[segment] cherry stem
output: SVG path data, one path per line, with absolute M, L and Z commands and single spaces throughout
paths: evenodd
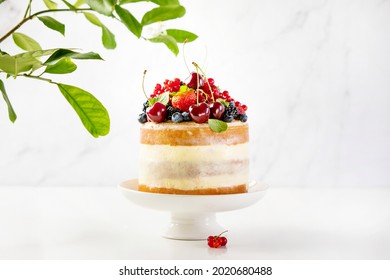
M 218 239 L 218 237 L 219 239 L 221 235 L 229 231 L 227 230 L 224 231 L 217 236 L 214 237 L 214 240 Z
M 200 67 L 197 63 L 193 62 L 192 63 L 196 68 L 198 73 L 198 68 L 202 74 L 203 75 L 206 82 L 209 88 L 211 95 L 213 103 L 214 101 L 215 103 L 214 95 L 210 84 L 207 78 L 205 73 Z
M 185 46 L 188 41 L 189 40 L 185 39 L 182 46 L 182 50 L 184 63 L 189 73 L 191 73 L 191 72 L 189 68 L 186 60 L 185 51 Z
M 144 86 L 145 77 L 147 72 L 147 70 L 144 70 L 142 82 L 142 89 L 145 96 L 148 101 L 149 99 L 146 93 Z

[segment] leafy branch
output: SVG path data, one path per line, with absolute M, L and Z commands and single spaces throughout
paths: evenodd
M 58 1 L 50 0 L 42 0 L 47 9 L 33 12 L 31 4 L 33 0 L 29 0 L 23 17 L 20 22 L 0 37 L 0 48 L 2 42 L 11 37 L 16 45 L 25 51 L 15 55 L 11 55 L 0 49 L 0 74 L 4 74 L 6 78 L 28 78 L 35 79 L 55 85 L 75 111 L 86 129 L 95 137 L 107 135 L 110 129 L 110 120 L 108 112 L 101 102 L 89 92 L 76 86 L 59 83 L 54 81 L 50 78 L 46 78 L 47 75 L 69 74 L 76 70 L 77 66 L 74 60 L 82 59 L 102 60 L 99 54 L 92 52 L 77 52 L 73 49 L 58 48 L 50 49 L 42 49 L 41 45 L 33 38 L 23 33 L 17 32 L 22 26 L 31 20 L 38 19 L 46 27 L 65 36 L 65 25 L 48 14 L 60 12 L 69 12 L 77 14 L 83 14 L 87 22 L 100 28 L 102 33 L 102 44 L 107 49 L 116 49 L 115 35 L 101 22 L 100 17 L 107 17 L 115 19 L 122 24 L 135 36 L 153 43 L 164 43 L 176 56 L 179 52 L 178 43 L 190 42 L 196 39 L 197 35 L 181 29 L 169 29 L 162 31 L 156 36 L 152 38 L 146 38 L 142 36 L 144 26 L 158 22 L 176 19 L 185 15 L 185 8 L 181 6 L 178 0 L 77 0 L 73 5 L 65 0 Z M 145 12 L 141 20 L 137 19 L 127 7 L 138 2 L 151 2 L 157 6 Z M 6 91 L 4 82 L 0 78 L 0 90 L 7 107 L 10 121 L 15 122 L 17 116 Z M 0 0 L 1 4 L 5 0 Z

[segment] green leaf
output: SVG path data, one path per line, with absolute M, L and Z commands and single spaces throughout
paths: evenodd
M 229 102 L 228 102 L 225 100 L 221 98 L 218 98 L 216 101 L 220 102 L 222 104 L 226 107 L 229 107 Z
M 63 35 L 65 35 L 65 25 L 53 18 L 49 16 L 41 16 L 43 17 L 38 17 L 38 18 L 43 24 L 49 28 L 58 32 L 62 34 Z
M 106 26 L 102 25 L 102 40 L 103 44 L 106 49 L 115 49 L 116 47 L 115 35 L 109 30 Z
M 76 10 L 78 9 L 73 5 L 68 2 L 69 1 L 63 0 L 61 1 L 70 9 L 75 11 Z
M 149 41 L 157 43 L 164 43 L 176 56 L 179 52 L 179 49 L 176 41 L 172 36 L 166 35 L 159 35 L 159 36 L 152 38 L 148 39 Z
M 24 50 L 31 51 L 37 50 L 41 50 L 42 49 L 38 42 L 35 41 L 35 40 L 28 36 L 22 33 L 14 32 L 12 35 L 15 44 Z
M 50 65 L 47 66 L 44 72 L 46 73 L 55 74 L 65 74 L 73 72 L 77 69 L 77 65 L 74 63 L 73 63 L 71 59 L 67 57 L 65 57 L 58 61 L 57 63 Z
M 169 101 L 170 97 L 169 92 L 165 92 L 155 97 L 149 99 L 148 102 L 149 106 L 151 106 L 155 104 L 157 102 L 159 102 L 165 105 L 167 105 Z
M 152 0 L 150 1 L 156 4 L 161 6 L 174 5 L 178 5 L 180 4 L 178 0 Z
M 118 5 L 116 5 L 115 8 L 115 10 L 121 20 L 126 27 L 139 39 L 142 33 L 142 26 L 134 16 L 127 10 Z
M 38 57 L 50 55 L 59 49 L 57 47 L 56 49 L 40 50 L 31 51 L 20 53 L 14 56 L 17 57 Z
M 175 29 L 166 29 L 167 35 L 172 36 L 178 43 L 191 42 L 197 39 L 198 37 L 197 35 L 191 32 L 183 30 Z
M 77 8 L 84 4 L 85 4 L 85 0 L 77 0 L 73 6 Z
M 84 15 L 88 21 L 97 26 L 102 27 L 103 24 L 102 23 L 97 16 L 91 13 L 85 12 L 84 11 Z
M 57 3 L 53 2 L 55 1 L 47 0 L 43 0 L 44 3 L 48 9 L 57 9 L 58 6 Z
M 67 49 L 59 49 L 53 53 L 43 64 L 45 65 L 49 65 L 54 64 L 58 61 L 64 57 L 69 57 L 75 59 L 97 59 L 102 60 L 102 59 L 99 54 L 92 52 L 84 53 L 80 53 Z
M 119 6 L 120 5 L 128 3 L 144 2 L 149 2 L 149 0 L 120 0 L 119 2 Z
M 85 0 L 86 4 L 91 7 L 91 8 L 97 12 L 107 16 L 111 16 L 112 14 L 112 12 L 117 1 L 115 0 Z
M 4 99 L 7 105 L 8 109 L 8 113 L 10 121 L 14 123 L 17 118 L 17 116 L 7 95 L 4 85 L 3 81 L 0 78 L 0 90 L 2 93 Z
M 28 71 L 34 68 L 35 69 L 39 68 L 41 64 L 41 62 L 34 57 L 29 56 L 25 57 L 19 56 L 11 56 L 7 54 L 3 55 L 0 55 L 0 69 L 9 74 L 13 76 L 15 76 L 20 73 Z
M 144 2 L 152 2 L 160 6 L 173 5 L 178 5 L 180 4 L 178 0 L 121 0 L 118 2 L 122 5 L 123 4 L 129 3 Z
M 228 128 L 228 124 L 220 120 L 214 119 L 209 119 L 208 122 L 208 124 L 211 130 L 218 133 L 221 133 L 227 130 Z
M 84 126 L 90 133 L 93 137 L 103 136 L 108 134 L 110 129 L 110 119 L 108 113 L 106 109 L 99 100 L 90 93 L 80 88 L 71 85 L 61 84 L 57 84 L 60 91 L 76 112 Z
M 151 24 L 156 22 L 169 20 L 177 18 L 184 16 L 186 11 L 184 7 L 179 5 L 171 5 L 167 6 L 161 6 L 153 9 L 147 12 L 143 17 L 141 23 L 143 26 L 146 25 Z
M 101 22 L 97 16 L 91 13 L 89 13 L 85 12 L 84 15 L 88 21 L 97 26 L 101 27 L 102 31 L 102 42 L 105 48 L 110 49 L 115 49 L 116 47 L 115 35 Z

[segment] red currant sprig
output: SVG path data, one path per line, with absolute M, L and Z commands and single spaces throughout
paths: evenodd
M 227 230 L 223 232 L 216 236 L 210 236 L 207 238 L 208 246 L 212 248 L 218 248 L 222 246 L 226 246 L 227 242 L 227 238 L 221 235 L 227 232 Z

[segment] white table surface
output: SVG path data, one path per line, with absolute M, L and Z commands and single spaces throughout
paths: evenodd
M 205 241 L 179 241 L 162 238 L 160 235 L 169 221 L 169 213 L 142 208 L 129 202 L 121 195 L 116 186 L 110 187 L 6 187 L 0 187 L 0 259 L 140 259 L 315 259 L 390 259 L 390 189 L 302 189 L 270 188 L 266 196 L 256 204 L 244 209 L 216 214 L 218 222 L 228 228 L 228 246 L 223 249 L 209 249 Z

